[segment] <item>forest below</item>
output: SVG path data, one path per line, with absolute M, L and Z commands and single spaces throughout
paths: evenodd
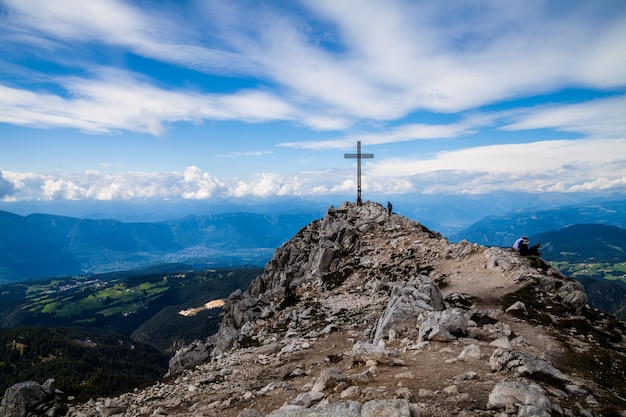
M 216 332 L 219 327 L 221 308 L 200 308 L 210 301 L 222 299 L 238 288 L 247 288 L 250 282 L 263 271 L 256 267 L 192 270 L 182 265 L 169 265 L 140 272 L 115 273 L 39 280 L 0 286 L 0 388 L 1 394 L 13 383 L 32 380 L 42 383 L 49 378 L 54 378 L 59 388 L 67 394 L 79 397 L 94 395 L 111 395 L 152 382 L 166 374 L 168 360 L 177 348 Z M 181 315 L 180 311 L 192 309 L 196 314 Z

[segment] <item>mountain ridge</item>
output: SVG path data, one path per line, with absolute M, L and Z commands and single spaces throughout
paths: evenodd
M 527 210 L 505 213 L 486 217 L 460 232 L 449 236 L 452 241 L 458 241 L 464 239 L 483 245 L 510 247 L 518 237 L 523 235 L 528 236 L 560 229 L 576 224 L 592 223 L 626 227 L 626 199 L 616 201 L 595 201 L 582 205 L 566 206 L 558 208 Z
M 0 211 L 0 229 L 3 235 L 0 241 L 0 283 L 5 283 L 50 277 L 140 269 L 163 263 L 191 263 L 203 267 L 253 264 L 262 265 L 270 258 L 274 248 L 288 239 L 300 228 L 319 214 L 313 213 L 296 215 L 288 214 L 271 216 L 251 213 L 234 213 L 187 217 L 155 223 L 126 223 L 112 219 L 96 220 L 41 214 L 31 214 L 25 217 Z
M 545 257 L 555 261 L 582 262 L 626 262 L 626 230 L 618 226 L 602 224 L 575 224 L 556 231 L 550 231 L 531 236 L 533 242 L 541 242 L 541 249 Z
M 309 224 L 277 249 L 261 275 L 245 290 L 237 290 L 227 299 L 219 332 L 178 351 L 170 362 L 170 377 L 148 388 L 105 399 L 71 405 L 69 417 L 118 414 L 130 417 L 157 415 L 247 417 L 315 416 L 319 417 L 424 416 L 549 416 L 554 415 L 621 416 L 626 408 L 625 323 L 589 307 L 581 284 L 562 275 L 539 257 L 523 257 L 511 249 L 481 246 L 464 241 L 454 244 L 416 222 L 388 212 L 379 204 L 368 202 L 361 206 L 349 203 L 328 210 L 324 217 Z
M 58 276 L 140 269 L 159 263 L 194 263 L 199 267 L 249 264 L 264 265 L 271 257 L 273 250 L 309 222 L 323 214 L 311 208 L 310 212 L 303 211 L 299 214 L 279 211 L 275 214 L 242 212 L 189 216 L 155 222 L 126 222 L 110 219 L 89 219 L 36 213 L 22 216 L 0 210 L 0 229 L 4 238 L 0 242 L 0 283 L 4 283 Z M 531 235 L 578 223 L 600 223 L 626 227 L 626 200 L 595 201 L 557 208 L 528 210 L 486 217 L 463 231 L 449 236 L 452 241 L 466 240 L 485 245 L 510 246 L 519 235 Z M 413 218 L 433 218 L 425 208 L 407 206 L 402 209 L 412 213 Z M 448 207 L 450 221 L 463 207 Z M 398 205 L 406 204 L 399 200 Z

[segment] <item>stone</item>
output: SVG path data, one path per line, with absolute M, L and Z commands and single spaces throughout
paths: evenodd
M 528 315 L 528 312 L 526 306 L 523 302 L 519 301 L 517 301 L 514 303 L 505 310 L 505 312 L 509 313 L 514 312 L 521 312 L 525 314 L 526 315 Z
M 512 349 L 511 343 L 508 337 L 504 336 L 490 342 L 490 346 L 498 348 Z
M 240 412 L 237 416 L 238 417 L 265 417 L 265 415 L 261 412 L 257 410 L 253 409 L 245 409 Z
M 435 395 L 434 391 L 426 389 L 419 389 L 418 392 L 418 396 L 421 397 L 428 397 L 433 396 Z
M 587 305 L 588 297 L 583 290 L 575 290 L 568 293 L 561 292 L 560 295 L 564 294 L 562 298 L 564 304 L 568 305 L 571 310 L 576 314 L 581 314 L 583 308 Z
M 456 385 L 452 385 L 444 388 L 443 391 L 445 393 L 448 395 L 457 395 L 459 392 L 458 388 Z
M 361 417 L 361 404 L 355 401 L 343 402 L 335 403 L 313 409 L 291 408 L 277 410 L 269 414 L 267 417 Z
M 463 310 L 456 308 L 453 308 L 442 311 L 429 312 L 425 321 L 420 325 L 418 337 L 420 341 L 430 340 L 437 341 L 450 341 L 455 340 L 459 337 L 467 334 L 468 321 Z
M 206 344 L 200 341 L 196 341 L 176 351 L 175 355 L 170 359 L 168 372 L 165 376 L 167 377 L 176 375 L 187 369 L 190 369 L 207 360 L 210 355 L 210 347 Z
M 504 348 L 498 348 L 493 353 L 489 360 L 490 367 L 493 371 L 506 370 L 511 371 L 523 376 L 531 376 L 554 381 L 559 381 L 562 383 L 569 383 L 571 379 L 546 361 L 539 358 L 535 355 L 526 352 L 516 351 Z
M 399 352 L 392 350 L 386 350 L 383 346 L 376 344 L 376 345 L 366 342 L 360 341 L 355 343 L 351 352 L 353 361 L 358 362 L 367 362 L 368 360 L 372 360 L 380 364 L 392 365 L 395 363 L 395 359 L 399 356 Z
M 360 396 L 361 391 L 359 386 L 354 385 L 348 387 L 344 390 L 341 392 L 340 396 L 342 399 L 351 398 L 356 398 Z
M 321 392 L 342 381 L 346 381 L 349 377 L 340 370 L 341 369 L 335 368 L 324 368 L 315 382 L 313 386 L 312 391 L 316 391 Z
M 44 403 L 47 397 L 46 392 L 40 384 L 34 381 L 28 381 L 15 384 L 5 390 L 4 396 L 0 405 L 0 416 L 13 417 L 26 417 L 28 413 Z
M 411 417 L 411 414 L 408 401 L 404 399 L 398 399 L 394 400 L 372 400 L 365 403 L 361 409 L 361 417 L 379 417 L 383 416 L 388 417 Z
M 487 407 L 489 409 L 501 409 L 511 405 L 521 407 L 518 411 L 518 417 L 520 412 L 526 416 L 531 416 L 550 417 L 551 404 L 544 389 L 534 382 L 510 381 L 504 381 L 496 384 L 489 396 Z
M 458 356 L 459 359 L 471 358 L 474 359 L 481 359 L 482 357 L 482 351 L 479 345 L 475 344 L 471 344 L 467 346 L 466 346 Z
M 273 381 L 262 388 L 259 392 L 262 394 L 266 394 L 269 392 L 280 389 L 290 389 L 291 387 L 292 386 L 288 383 L 283 381 Z
M 427 276 L 420 275 L 416 277 L 412 277 L 404 284 L 394 286 L 387 306 L 377 323 L 374 336 L 374 344 L 378 343 L 378 341 L 385 338 L 389 338 L 389 332 L 393 331 L 397 335 L 401 335 L 408 336 L 417 335 L 417 327 L 425 313 L 430 311 L 443 309 L 443 297 L 437 285 Z
M 474 380 L 479 379 L 479 378 L 478 374 L 474 371 L 469 371 L 467 372 L 453 377 L 453 380 L 456 382 L 470 381 Z
M 320 392 L 316 391 L 309 391 L 311 392 L 300 393 L 295 399 L 291 400 L 290 404 L 301 406 L 305 408 L 309 408 L 312 404 L 319 401 L 324 398 L 324 394 Z

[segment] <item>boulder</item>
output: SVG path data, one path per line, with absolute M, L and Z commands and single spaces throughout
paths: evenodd
M 370 343 L 359 341 L 352 347 L 352 356 L 353 362 L 360 362 L 365 363 L 368 361 L 373 361 L 380 364 L 389 365 L 394 365 L 399 357 L 399 352 L 392 350 L 386 350 L 383 346 L 378 344 L 376 345 Z
M 67 407 L 62 401 L 62 392 L 56 389 L 53 379 L 48 379 L 43 386 L 34 381 L 28 381 L 15 384 L 10 387 L 5 391 L 4 396 L 0 405 L 0 417 L 25 417 L 29 415 L 56 417 L 63 415 L 67 412 Z
M 405 283 L 393 286 L 388 304 L 377 323 L 374 334 L 374 344 L 385 338 L 393 339 L 390 335 L 403 335 L 407 337 L 416 336 L 418 332 L 417 328 L 428 312 L 444 309 L 442 293 L 439 288 L 429 277 L 422 275 L 416 277 L 412 277 Z
M 372 400 L 365 403 L 361 408 L 361 417 L 379 417 L 383 416 L 388 417 L 412 417 L 408 401 L 404 399 L 397 399 L 395 400 Z
M 21 383 L 15 384 L 6 390 L 0 408 L 0 417 L 26 417 L 27 413 L 46 401 L 47 395 L 41 385 L 34 381 L 27 381 Z
M 340 369 L 336 368 L 324 368 L 313 385 L 312 391 L 321 392 L 335 385 L 340 382 L 348 379 L 348 376 L 341 371 Z
M 583 308 L 587 305 L 588 297 L 584 291 L 578 290 L 563 294 L 563 300 L 562 298 L 563 303 L 567 305 L 570 309 L 572 311 L 577 315 L 581 314 Z
M 516 373 L 521 376 L 528 376 L 561 383 L 567 383 L 571 382 L 571 378 L 564 374 L 546 361 L 530 353 L 512 350 L 505 348 L 498 348 L 493 353 L 489 360 L 489 365 L 493 371 L 507 370 Z
M 487 407 L 489 409 L 503 409 L 509 407 L 518 407 L 518 415 L 544 417 L 550 417 L 551 404 L 544 389 L 534 382 L 516 381 L 504 381 L 496 384 L 489 396 Z
M 309 417 L 313 416 L 318 417 L 361 417 L 361 403 L 354 401 L 343 402 L 335 403 L 313 409 L 305 408 L 298 406 L 285 406 L 269 414 L 267 417 Z
M 468 320 L 464 310 L 457 308 L 452 308 L 447 310 L 439 311 L 429 312 L 425 321 L 420 326 L 418 336 L 420 341 L 426 341 L 430 340 L 439 341 L 450 341 L 455 340 L 459 337 L 467 335 Z
M 186 369 L 191 369 L 207 360 L 210 355 L 210 349 L 213 347 L 200 341 L 196 341 L 177 350 L 175 354 L 170 360 L 168 366 L 168 371 L 165 377 L 176 375 L 182 372 Z

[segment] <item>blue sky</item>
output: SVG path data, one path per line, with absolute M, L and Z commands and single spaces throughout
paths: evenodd
M 343 158 L 343 153 L 354 152 L 357 139 L 376 157 L 363 163 L 363 193 L 389 196 L 452 193 L 482 194 L 507 191 L 535 193 L 562 192 L 614 193 L 626 191 L 626 3 L 622 0 L 399 1 L 395 0 L 228 1 L 0 0 L 0 201 L 6 203 L 30 201 L 80 201 L 187 200 L 217 202 L 280 197 L 325 198 L 356 193 L 355 162 Z

